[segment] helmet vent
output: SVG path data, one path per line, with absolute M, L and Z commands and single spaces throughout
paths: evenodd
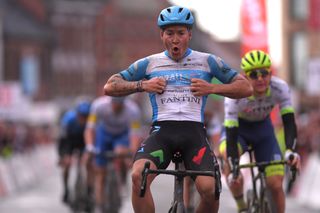
M 177 12 L 181 13 L 183 9 L 184 8 L 179 8 L 179 11 Z
M 190 13 L 188 13 L 186 19 L 187 20 L 191 19 L 190 18 Z
M 171 13 L 171 9 L 169 8 L 167 8 L 167 10 L 170 14 Z
M 257 52 L 258 62 L 260 59 L 260 51 Z
M 160 17 L 161 21 L 164 21 L 163 15 L 161 13 Z
M 246 57 L 245 59 L 252 67 L 253 65 Z
M 250 53 L 251 59 L 253 59 L 254 62 L 255 60 L 253 53 L 253 52 Z
M 265 58 L 266 60 L 267 55 L 264 54 L 263 60 L 262 60 L 261 64 L 264 64 Z

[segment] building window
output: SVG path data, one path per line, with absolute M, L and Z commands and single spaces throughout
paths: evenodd
M 290 62 L 291 60 L 291 66 L 292 74 L 291 79 L 295 86 L 296 86 L 301 89 L 305 88 L 306 83 L 307 65 L 308 53 L 308 49 L 307 36 L 305 33 L 301 32 L 293 33 L 291 46 L 292 48 L 290 52 L 291 54 Z
M 309 0 L 291 0 L 291 9 L 291 17 L 295 20 L 307 20 L 307 19 L 309 15 Z

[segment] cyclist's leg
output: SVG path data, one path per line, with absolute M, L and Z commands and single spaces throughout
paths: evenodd
M 239 212 L 243 211 L 247 209 L 247 205 L 244 199 L 244 180 L 241 171 L 239 172 L 239 176 L 237 180 L 235 181 L 230 182 L 228 178 L 230 174 L 230 168 L 228 163 L 227 163 L 226 142 L 225 138 L 225 134 L 226 133 L 222 132 L 220 145 L 219 146 L 219 154 L 223 159 L 224 163 L 223 164 L 223 168 L 222 170 L 226 180 L 226 182 L 234 198 Z M 246 149 L 247 151 L 247 146 L 241 138 L 239 138 L 238 146 L 239 154 L 240 156 Z
M 133 207 L 135 212 L 154 212 L 155 210 L 154 204 L 152 196 L 150 189 L 150 186 L 156 175 L 152 174 L 148 175 L 148 177 L 145 195 L 142 199 L 139 195 L 140 193 L 140 187 L 142 178 L 141 174 L 143 170 L 145 162 L 149 160 L 151 164 L 149 168 L 154 169 L 159 168 L 164 169 L 168 166 L 171 160 L 172 152 L 170 148 L 171 143 L 170 138 L 166 138 L 172 134 L 168 134 L 166 128 L 163 126 L 159 126 L 154 124 L 153 128 L 151 128 L 150 135 L 145 141 L 141 143 L 140 148 L 137 150 L 132 168 L 132 201 Z
M 68 202 L 69 196 L 69 192 L 68 183 L 70 170 L 72 158 L 72 148 L 69 140 L 63 140 L 64 144 L 61 147 L 61 156 L 60 165 L 62 168 L 62 176 L 63 188 L 63 192 L 62 201 L 64 202 Z
M 142 170 L 143 172 L 144 165 L 146 161 L 150 161 L 150 169 L 155 169 L 157 168 L 155 164 L 149 159 L 143 159 L 141 158 L 133 163 L 132 172 L 132 201 L 133 207 L 135 212 L 154 212 L 155 210 L 154 202 L 152 196 L 150 189 L 150 186 L 156 176 L 156 175 L 152 174 L 148 175 L 147 183 L 146 188 L 145 194 L 143 198 L 139 197 L 140 191 L 140 187 L 142 179 L 141 176 Z
M 130 153 L 129 134 L 128 132 L 125 132 L 123 135 L 119 136 L 113 140 L 114 153 L 122 155 L 120 154 L 124 154 L 123 155 Z M 126 185 L 127 172 L 129 168 L 131 165 L 131 160 L 126 158 L 121 158 L 116 160 L 117 169 L 118 169 L 120 175 L 121 181 L 122 184 Z
M 211 145 L 207 139 L 205 129 L 202 127 L 197 125 L 193 127 L 192 132 L 184 133 L 188 139 L 187 141 L 181 141 L 184 142 L 183 149 L 182 147 L 183 158 L 186 169 L 190 170 L 201 171 L 215 171 L 215 165 L 214 163 L 216 160 L 212 158 L 216 158 L 211 147 Z M 197 176 L 195 179 L 196 188 L 200 195 L 200 202 L 196 209 L 196 212 L 218 212 L 219 206 L 219 199 L 216 199 L 216 193 L 219 193 L 218 189 L 216 189 L 216 182 L 221 180 L 215 180 L 215 178 L 210 176 Z
M 183 196 L 184 200 L 184 204 L 187 210 L 187 212 L 193 212 L 194 207 L 192 203 L 194 196 L 195 196 L 192 189 L 193 185 L 193 180 L 189 177 L 185 177 L 184 182 Z
M 273 197 L 279 213 L 283 213 L 285 209 L 285 194 L 283 188 L 284 165 L 273 165 L 266 167 L 265 171 L 266 177 L 266 181 L 267 185 L 271 192 Z M 282 156 L 280 148 L 277 141 L 272 127 L 270 122 L 270 124 L 265 126 L 264 130 L 267 134 L 265 138 L 257 143 L 255 147 L 255 157 L 257 162 L 266 161 L 281 160 Z
M 107 134 L 104 130 L 100 129 L 96 131 L 96 133 L 95 148 L 98 154 L 95 157 L 94 187 L 95 197 L 95 202 L 96 208 L 100 209 L 103 213 L 104 209 L 105 193 L 104 194 L 105 184 L 106 170 L 107 160 L 104 154 L 105 154 L 106 151 L 110 151 L 113 149 L 111 141 L 111 135 Z

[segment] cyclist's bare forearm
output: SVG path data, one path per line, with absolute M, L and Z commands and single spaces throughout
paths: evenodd
M 252 87 L 246 78 L 241 75 L 237 75 L 233 80 L 232 82 L 228 84 L 224 84 L 214 85 L 215 86 L 213 91 L 212 93 L 219 95 L 225 96 L 231 98 L 235 98 L 235 99 L 247 97 L 252 95 L 253 91 L 253 89 Z
M 84 134 L 85 142 L 86 146 L 90 146 L 90 145 L 94 146 L 95 134 L 95 132 L 93 128 L 86 128 Z
M 138 91 L 137 85 L 138 86 L 137 82 L 132 82 L 124 80 L 120 74 L 116 74 L 112 76 L 111 76 L 107 82 L 104 86 L 104 93 L 105 95 L 114 96 L 124 96 L 129 95 Z

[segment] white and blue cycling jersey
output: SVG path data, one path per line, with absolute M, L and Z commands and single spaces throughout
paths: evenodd
M 225 118 L 224 125 L 228 127 L 238 126 L 238 118 L 239 118 L 252 122 L 266 120 L 264 119 L 268 118 L 273 108 L 277 105 L 279 105 L 281 115 L 288 113 L 293 113 L 294 111 L 293 105 L 291 99 L 291 95 L 290 88 L 287 83 L 278 77 L 272 76 L 270 81 L 270 85 L 265 95 L 261 97 L 250 96 L 250 97 L 239 99 L 235 99 L 225 98 Z
M 207 98 L 207 96 L 197 97 L 192 94 L 190 87 L 192 78 L 199 78 L 211 83 L 212 78 L 216 78 L 223 83 L 230 83 L 234 77 L 238 74 L 236 70 L 231 69 L 222 59 L 214 55 L 200 52 L 188 49 L 184 57 L 179 61 L 172 60 L 167 51 L 149 56 L 141 59 L 129 66 L 129 68 L 119 73 L 126 81 L 136 81 L 144 79 L 148 80 L 157 77 L 164 78 L 167 84 L 163 94 L 149 93 L 149 97 L 152 105 L 153 113 L 152 120 L 153 122 L 166 120 L 181 121 L 194 121 L 203 123 L 204 119 L 204 110 Z

